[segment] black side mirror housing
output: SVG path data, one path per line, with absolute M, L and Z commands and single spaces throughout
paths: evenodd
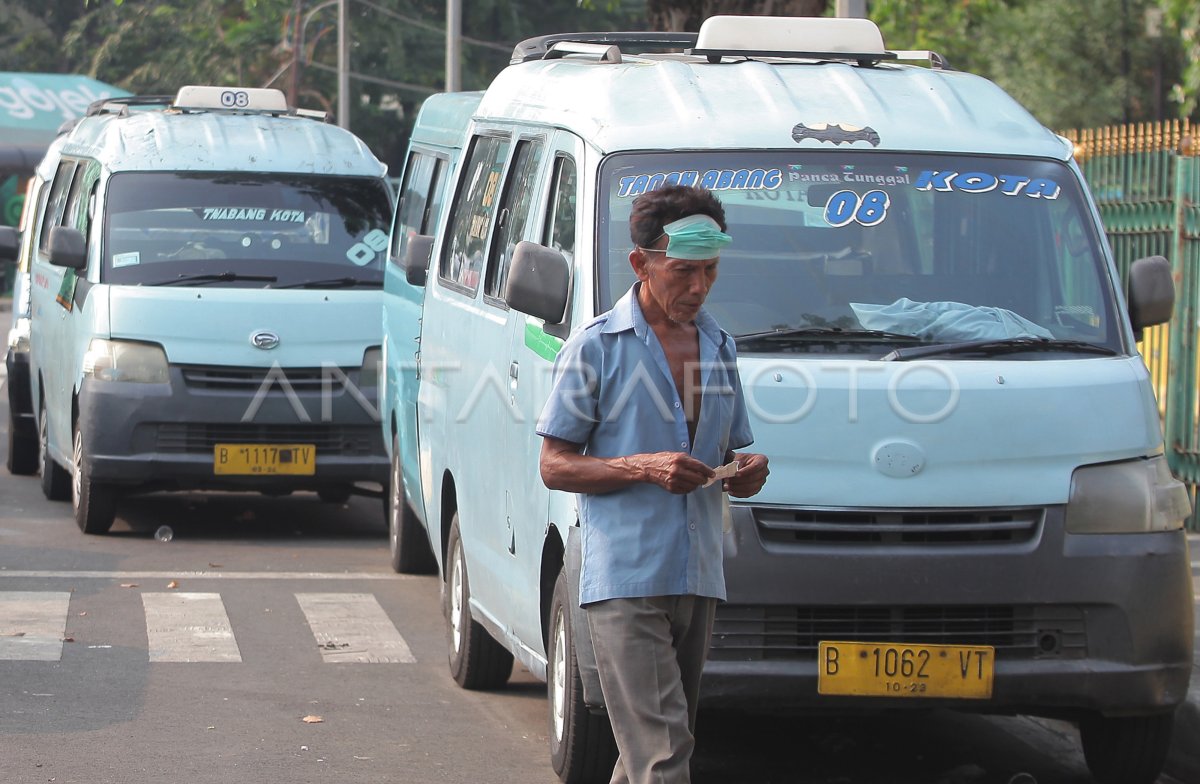
M 49 260 L 52 265 L 78 270 L 82 270 L 86 268 L 87 263 L 85 238 L 80 230 L 62 226 L 56 226 L 51 229 L 49 237 Z
M 1134 330 L 1139 331 L 1144 328 L 1166 323 L 1173 314 L 1175 299 L 1175 290 L 1171 266 L 1168 260 L 1161 256 L 1152 256 L 1137 260 L 1131 265 L 1128 282 L 1128 306 L 1131 323 Z
M 15 228 L 7 226 L 0 226 L 0 261 L 16 261 L 19 251 L 19 235 Z
M 406 249 L 404 258 L 402 262 L 407 282 L 413 286 L 424 287 L 428 276 L 428 269 L 432 251 L 434 238 L 429 235 L 418 234 L 410 236 Z
M 505 286 L 504 298 L 509 307 L 545 321 L 548 333 L 553 325 L 563 325 L 566 316 L 570 287 L 570 266 L 562 252 L 528 241 L 521 241 L 515 247 L 508 276 Z

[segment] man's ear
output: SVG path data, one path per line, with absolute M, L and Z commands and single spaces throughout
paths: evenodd
M 648 254 L 644 253 L 640 248 L 636 247 L 630 251 L 629 258 L 630 263 L 638 279 L 642 281 L 646 280 L 648 276 L 648 272 L 647 268 L 649 261 Z

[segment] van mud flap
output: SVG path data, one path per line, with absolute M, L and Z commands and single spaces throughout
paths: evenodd
M 580 527 L 578 525 L 569 527 L 564 567 L 566 571 L 573 639 L 578 670 L 581 678 L 584 702 L 592 713 L 606 713 L 596 662 L 585 611 L 579 605 L 579 584 L 582 560 Z

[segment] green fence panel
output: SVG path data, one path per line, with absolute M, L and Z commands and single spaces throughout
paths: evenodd
M 1164 424 L 1168 458 L 1175 475 L 1188 484 L 1194 499 L 1200 482 L 1200 387 L 1197 326 L 1200 306 L 1200 160 L 1193 156 L 1190 125 L 1186 120 L 1069 131 L 1064 133 L 1076 146 L 1076 156 L 1099 209 L 1114 258 L 1123 282 L 1133 261 L 1151 255 L 1162 255 L 1172 261 L 1177 290 L 1176 313 L 1170 324 L 1145 330 L 1138 347 L 1149 371 Z M 1200 512 L 1195 511 L 1187 526 L 1200 531 Z

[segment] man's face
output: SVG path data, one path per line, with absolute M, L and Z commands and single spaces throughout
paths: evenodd
M 663 248 L 635 248 L 630 255 L 630 261 L 642 285 L 644 295 L 672 321 L 680 323 L 690 323 L 695 319 L 717 277 L 719 257 L 701 260 L 681 259 L 670 257 L 664 251 L 668 238 L 662 237 L 654 244 Z

